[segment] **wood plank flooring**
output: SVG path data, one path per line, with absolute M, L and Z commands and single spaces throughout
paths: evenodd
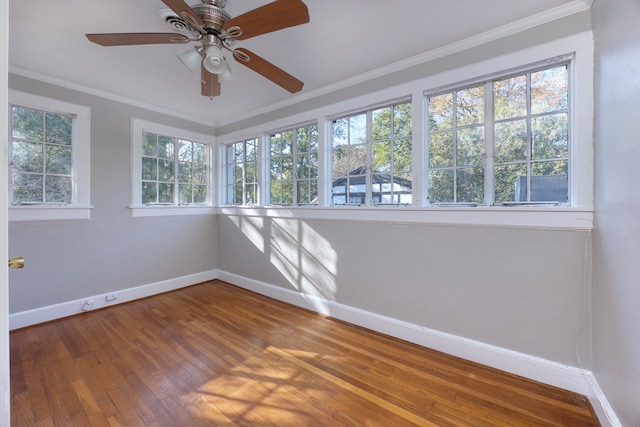
M 328 318 L 216 281 L 11 332 L 11 426 L 280 426 L 385 426 L 599 426 L 585 397 L 488 368 Z

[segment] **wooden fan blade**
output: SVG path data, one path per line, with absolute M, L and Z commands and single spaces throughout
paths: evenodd
M 90 41 L 103 46 L 115 46 L 130 45 L 153 44 L 178 43 L 185 43 L 189 41 L 188 37 L 180 34 L 172 33 L 106 33 L 102 34 L 86 34 L 86 36 Z
M 261 7 L 260 7 L 227 21 L 223 26 L 224 30 L 238 26 L 242 31 L 242 35 L 233 38 L 239 40 L 244 40 L 256 36 L 286 28 L 295 26 L 306 23 L 310 21 L 308 10 L 305 4 L 299 0 L 278 0 Z
M 218 79 L 218 75 L 209 72 L 205 69 L 204 65 L 201 65 L 201 91 L 202 95 L 210 97 L 219 96 L 221 92 L 221 86 Z
M 203 26 L 203 22 L 201 18 L 182 0 L 162 0 L 162 2 L 175 12 L 179 17 L 189 22 L 196 24 L 196 26 L 201 27 Z
M 278 67 L 246 49 L 242 48 L 239 48 L 235 50 L 241 53 L 237 57 L 235 53 L 234 56 L 237 62 L 249 68 L 290 92 L 295 93 L 303 89 L 304 83 L 289 74 Z M 247 61 L 243 60 L 241 57 L 245 55 L 250 59 Z

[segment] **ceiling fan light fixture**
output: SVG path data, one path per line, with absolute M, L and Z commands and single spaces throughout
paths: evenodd
M 222 72 L 219 76 L 219 81 L 222 82 L 227 82 L 232 81 L 235 77 L 227 61 L 225 59 L 222 64 L 223 71 Z
M 200 53 L 196 48 L 192 48 L 176 56 L 193 74 L 199 69 L 202 58 Z
M 205 69 L 211 73 L 216 74 L 222 74 L 224 71 L 224 64 L 226 64 L 221 50 L 217 45 L 212 45 L 207 48 L 205 57 L 203 61 Z

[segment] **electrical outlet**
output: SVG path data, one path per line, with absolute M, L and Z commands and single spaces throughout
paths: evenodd
M 106 301 L 112 301 L 117 299 L 117 294 L 115 293 L 110 293 L 106 295 Z
M 82 310 L 84 311 L 88 311 L 92 310 L 95 304 L 95 300 L 91 299 L 87 299 L 82 306 Z

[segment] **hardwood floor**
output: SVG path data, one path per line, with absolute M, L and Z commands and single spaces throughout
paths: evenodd
M 12 332 L 10 338 L 12 407 L 11 414 L 12 426 L 330 426 L 599 426 L 586 397 L 511 375 L 334 320 L 216 281 Z

